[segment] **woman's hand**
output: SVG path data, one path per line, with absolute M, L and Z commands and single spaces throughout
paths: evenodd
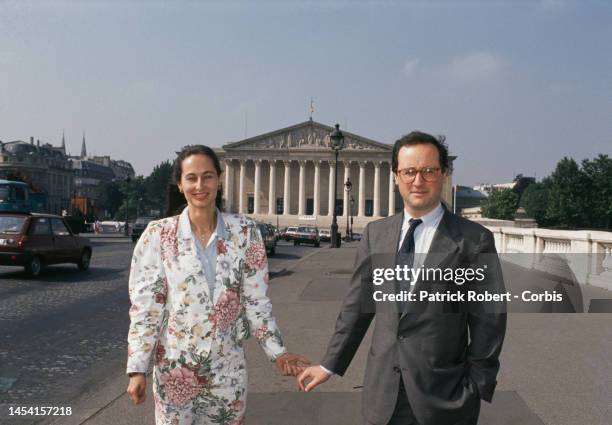
M 128 387 L 126 391 L 135 406 L 144 402 L 146 397 L 146 380 L 144 374 L 136 374 L 129 378 L 129 382 Z
M 280 373 L 284 376 L 297 376 L 303 371 L 305 367 L 309 366 L 311 363 L 309 360 L 302 356 L 288 352 L 276 358 L 275 362 Z

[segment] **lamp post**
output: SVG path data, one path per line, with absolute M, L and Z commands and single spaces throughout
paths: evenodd
M 349 223 L 350 217 L 350 210 L 351 206 L 350 199 L 350 193 L 352 189 L 352 183 L 350 182 L 350 178 L 347 178 L 347 179 L 344 185 L 345 187 L 347 203 L 346 201 L 347 208 L 347 212 L 346 210 L 345 213 L 347 218 L 347 222 L 346 231 L 345 241 L 348 242 L 350 241 L 350 236 L 349 232 L 350 222 Z
M 353 227 L 353 218 L 352 214 L 353 208 L 355 201 L 353 197 L 351 197 L 350 200 L 350 211 L 349 209 L 350 215 L 350 233 L 349 231 L 350 236 L 350 240 L 352 241 Z
M 130 179 L 129 174 L 126 178 L 126 200 L 125 198 L 126 210 L 125 223 L 124 234 L 125 236 L 129 236 L 128 224 L 129 214 L 129 207 L 128 209 L 129 203 L 129 189 Z
M 333 205 L 329 206 L 333 209 L 333 218 L 331 228 L 331 248 L 337 248 L 340 246 L 340 240 L 338 236 L 337 211 L 336 206 L 337 192 L 338 158 L 339 151 L 343 149 L 344 145 L 344 137 L 339 128 L 339 124 L 335 124 L 335 128 L 330 135 L 330 143 L 335 155 L 335 169 L 334 186 Z

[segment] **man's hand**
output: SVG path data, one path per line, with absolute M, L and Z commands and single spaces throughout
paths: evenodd
M 305 367 L 311 364 L 309 360 L 299 355 L 287 352 L 280 356 L 276 358 L 275 362 L 280 373 L 284 376 L 297 376 L 303 371 Z
M 146 397 L 146 382 L 144 374 L 138 374 L 129 378 L 129 382 L 128 387 L 126 391 L 135 406 L 144 402 Z
M 319 385 L 327 381 L 331 376 L 331 374 L 327 372 L 319 365 L 306 368 L 300 375 L 297 379 L 298 386 L 301 391 L 309 392 L 310 391 Z M 309 380 L 309 382 L 306 386 L 306 380 Z

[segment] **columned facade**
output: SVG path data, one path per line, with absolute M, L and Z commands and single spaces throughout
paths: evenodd
M 391 169 L 391 157 L 392 145 L 384 144 L 343 131 L 345 135 L 345 148 L 340 151 L 336 165 L 328 136 L 334 128 L 310 121 L 301 124 L 226 145 L 216 151 L 224 165 L 224 210 L 250 215 L 257 220 L 281 226 L 310 224 L 327 229 L 331 224 L 334 206 L 338 204 L 338 211 L 340 231 L 344 233 L 348 215 L 353 217 L 353 230 L 359 232 L 370 221 L 391 215 L 402 210 L 402 202 L 396 187 Z M 443 196 L 449 207 L 452 201 L 445 196 L 452 184 L 450 176 L 443 191 Z M 352 190 L 347 192 L 344 185 L 348 178 L 352 184 Z M 334 200 L 334 186 L 338 194 Z

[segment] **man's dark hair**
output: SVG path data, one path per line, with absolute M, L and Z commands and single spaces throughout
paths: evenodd
M 191 155 L 205 155 L 211 159 L 219 177 L 222 171 L 219 159 L 215 152 L 210 147 L 203 145 L 187 145 L 178 153 L 173 165 L 172 176 L 173 180 L 172 184 L 168 186 L 166 194 L 167 202 L 166 216 L 178 215 L 186 205 L 186 201 L 183 194 L 178 191 L 178 183 L 180 183 L 182 174 L 182 162 Z M 222 196 L 223 189 L 219 188 L 215 201 L 216 207 L 222 210 Z
M 404 146 L 411 146 L 421 144 L 430 144 L 436 147 L 438 151 L 440 165 L 442 172 L 448 171 L 449 167 L 448 149 L 445 143 L 432 135 L 418 131 L 415 131 L 403 136 L 395 142 L 392 154 L 392 171 L 397 173 L 398 165 L 398 156 L 400 149 Z

